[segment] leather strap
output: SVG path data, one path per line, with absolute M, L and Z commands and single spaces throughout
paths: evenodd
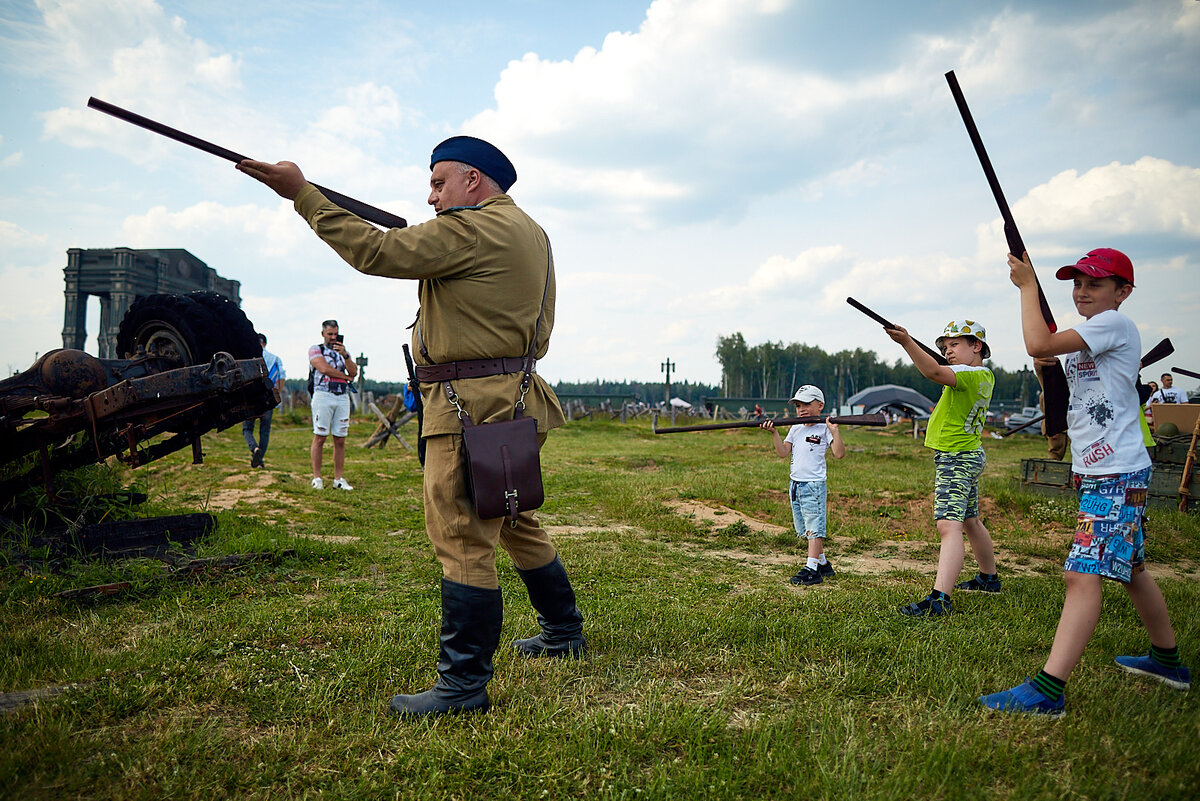
M 524 372 L 526 361 L 524 357 L 504 357 L 496 359 L 487 359 L 467 360 L 429 365 L 416 365 L 415 372 L 417 380 L 422 383 L 433 383 Z M 530 371 L 536 362 L 530 361 Z

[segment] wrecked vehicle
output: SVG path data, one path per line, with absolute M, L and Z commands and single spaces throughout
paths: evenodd
M 122 320 L 117 339 L 118 359 L 101 359 L 79 350 L 57 349 L 44 354 L 30 369 L 0 382 L 0 509 L 8 509 L 19 493 L 41 483 L 53 503 L 55 474 L 115 457 L 134 468 L 190 445 L 194 463 L 202 463 L 201 436 L 212 429 L 221 430 L 273 408 L 280 400 L 262 359 L 257 335 L 243 311 L 231 300 L 214 292 L 198 292 L 151 295 L 137 299 Z

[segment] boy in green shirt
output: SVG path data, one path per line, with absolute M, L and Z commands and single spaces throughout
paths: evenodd
M 994 594 L 1000 591 L 992 539 L 979 517 L 978 480 L 987 464 L 980 437 L 996 379 L 982 361 L 991 356 L 984 327 L 971 320 L 949 322 L 936 343 L 949 364 L 942 365 L 920 348 L 904 328 L 886 329 L 887 334 L 904 348 L 921 374 L 945 387 L 928 423 L 925 445 L 934 451 L 935 471 L 934 513 L 941 543 L 937 574 L 932 591 L 924 599 L 900 607 L 901 615 L 916 617 L 948 615 L 952 610 L 950 593 L 963 566 L 965 553 L 962 536 L 965 532 L 979 567 L 979 575 L 957 585 L 958 589 Z

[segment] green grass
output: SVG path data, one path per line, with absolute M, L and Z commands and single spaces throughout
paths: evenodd
M 28 548 L 29 532 L 5 539 L 0 579 L 0 692 L 68 686 L 62 693 L 0 714 L 0 797 L 13 798 L 719 798 L 940 799 L 985 798 L 1193 798 L 1200 794 L 1200 693 L 1180 694 L 1118 671 L 1111 658 L 1148 647 L 1136 615 L 1120 587 L 1106 587 L 1101 623 L 1068 687 L 1068 717 L 1056 722 L 987 714 L 975 696 L 1010 686 L 1042 667 L 1062 602 L 1061 564 L 1074 518 L 1070 503 L 1028 493 L 1017 482 L 1020 459 L 1043 454 L 1036 437 L 985 440 L 984 519 L 996 539 L 1006 591 L 997 598 L 957 598 L 959 613 L 944 621 L 904 621 L 895 608 L 929 590 L 938 541 L 930 516 L 931 460 L 920 444 L 896 431 L 845 430 L 848 458 L 830 461 L 830 553 L 838 579 L 803 590 L 785 582 L 804 559 L 785 498 L 787 466 L 757 429 L 655 436 L 645 422 L 574 422 L 552 434 L 542 455 L 548 500 L 541 512 L 570 571 L 586 618 L 590 658 L 562 663 L 522 660 L 501 647 L 487 715 L 403 722 L 385 714 L 390 695 L 426 689 L 435 677 L 440 571 L 424 536 L 420 471 L 408 451 L 358 448 L 373 425 L 356 422 L 346 465 L 354 493 L 309 490 L 307 456 L 311 435 L 305 425 L 275 426 L 266 470 L 250 471 L 238 427 L 205 437 L 206 464 L 196 467 L 184 452 L 114 477 L 150 495 L 139 515 L 215 511 L 220 528 L 197 549 L 200 556 L 270 550 L 278 558 L 184 580 L 153 560 L 49 564 Z M 1200 668 L 1200 526 L 1195 515 L 1154 511 L 1150 548 L 1186 663 Z M 498 562 L 505 599 L 504 643 L 537 629 L 523 587 L 506 555 Z M 93 601 L 64 600 L 61 590 L 127 580 L 130 592 Z M 670 505 L 684 500 L 733 510 L 710 518 L 680 515 Z

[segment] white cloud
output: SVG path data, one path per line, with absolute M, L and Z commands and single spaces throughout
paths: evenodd
M 28 231 L 15 224 L 0 219 L 0 246 L 7 250 L 17 248 L 44 244 L 47 240 L 47 235 Z
M 1030 231 L 1049 233 L 1068 230 L 1096 231 L 1115 235 L 1158 233 L 1200 238 L 1200 169 L 1173 164 L 1163 159 L 1146 156 L 1131 164 L 1113 163 L 1091 169 L 1081 174 L 1074 170 L 1064 171 L 1032 190 L 1013 207 L 1014 217 L 1030 221 Z

